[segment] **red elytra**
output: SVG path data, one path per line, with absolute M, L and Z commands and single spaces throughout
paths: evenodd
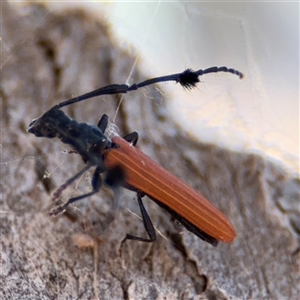
M 119 144 L 120 148 L 112 148 L 104 154 L 104 163 L 109 168 L 119 165 L 124 169 L 126 183 L 135 188 L 143 192 L 147 195 L 166 205 L 180 215 L 186 219 L 198 228 L 211 236 L 223 242 L 230 242 L 235 238 L 236 234 L 235 230 L 230 222 L 222 212 L 221 212 L 203 196 L 197 192 L 170 172 L 165 169 L 142 152 L 119 136 L 116 136 L 111 140 L 115 143 Z

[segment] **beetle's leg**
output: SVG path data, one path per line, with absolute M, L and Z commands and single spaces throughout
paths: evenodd
M 108 116 L 105 114 L 103 114 L 97 125 L 97 126 L 102 132 L 103 133 L 104 133 L 108 124 Z
M 105 178 L 105 184 L 109 186 L 113 189 L 117 187 L 121 186 L 124 181 L 125 177 L 125 173 L 123 168 L 121 166 L 117 165 L 107 171 Z
M 67 181 L 57 188 L 52 197 L 51 200 L 54 202 L 58 199 L 64 190 L 74 181 L 84 173 L 91 167 L 92 167 L 92 164 L 88 164 L 90 165 L 86 165 L 85 167 L 72 177 L 67 180 Z
M 136 146 L 137 142 L 139 137 L 137 132 L 134 131 L 134 132 L 128 134 L 122 137 L 125 140 L 130 143 L 134 146 Z M 115 143 L 112 143 L 112 147 L 110 148 L 119 148 L 119 145 Z
M 137 142 L 139 137 L 137 132 L 134 132 L 130 133 L 122 137 L 124 139 L 128 142 L 132 144 L 134 145 L 132 146 L 136 146 Z
M 103 171 L 103 169 L 98 166 L 95 170 L 93 176 L 91 184 L 92 186 L 92 191 L 88 193 L 75 197 L 71 198 L 65 203 L 55 208 L 50 211 L 50 216 L 55 216 L 62 212 L 66 210 L 66 209 L 70 204 L 82 199 L 90 196 L 98 192 L 100 188 L 101 184 L 101 180 L 100 173 L 104 172 Z M 68 185 L 72 182 L 82 174 L 85 172 L 81 172 L 87 168 L 85 168 L 82 170 L 70 179 L 67 181 Z
M 104 135 L 104 133 L 107 127 L 108 123 L 108 116 L 105 114 L 103 114 L 97 125 L 97 126 L 101 131 Z M 119 145 L 115 143 L 112 143 L 111 146 L 111 148 L 119 148 Z
M 142 202 L 142 198 L 144 195 L 143 193 L 139 192 L 137 193 L 137 197 L 141 213 L 144 225 L 144 227 L 149 237 L 149 239 L 144 238 L 135 236 L 130 234 L 126 234 L 126 236 L 122 242 L 122 244 L 128 239 L 140 241 L 145 242 L 152 242 L 156 240 L 156 235 L 154 227 L 150 218 Z

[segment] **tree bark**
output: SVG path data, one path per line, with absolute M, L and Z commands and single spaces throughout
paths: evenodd
M 163 102 L 169 99 L 152 88 L 131 92 L 125 95 L 116 120 L 120 135 L 138 130 L 140 138 L 137 147 L 207 197 L 231 220 L 237 232 L 235 240 L 229 244 L 221 243 L 215 248 L 178 226 L 165 211 L 146 198 L 144 202 L 151 218 L 160 234 L 154 244 L 128 241 L 120 248 L 122 239 L 128 233 L 145 237 L 144 229 L 134 193 L 123 190 L 118 209 L 112 214 L 113 193 L 107 188 L 102 188 L 98 194 L 71 207 L 66 213 L 54 218 L 48 216 L 51 195 L 57 187 L 83 167 L 83 162 L 78 155 L 68 153 L 68 149 L 58 140 L 40 139 L 26 132 L 29 123 L 56 104 L 67 99 L 113 83 L 124 83 L 135 60 L 112 43 L 107 26 L 83 11 L 71 10 L 58 13 L 50 12 L 42 5 L 29 5 L 21 9 L 3 2 L 2 6 L 1 111 L 1 275 L 0 299 L 244 299 L 296 299 L 299 295 L 299 256 L 298 245 L 300 229 L 299 218 L 299 179 L 278 166 L 254 154 L 237 153 L 193 140 L 166 113 Z M 65 112 L 78 121 L 96 125 L 104 112 L 113 120 L 120 97 L 103 96 L 64 108 Z M 91 173 L 85 175 L 64 193 L 63 199 L 90 191 Z M 134 74 L 134 82 L 145 80 L 144 75 Z

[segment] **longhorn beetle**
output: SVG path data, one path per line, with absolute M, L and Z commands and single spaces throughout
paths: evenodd
M 101 185 L 100 173 L 106 172 L 106 183 L 111 186 L 121 185 L 137 193 L 137 198 L 145 229 L 150 238 L 143 238 L 127 234 L 123 241 L 129 239 L 147 242 L 153 242 L 156 238 L 156 234 L 150 218 L 141 199 L 146 195 L 160 206 L 166 210 L 187 229 L 211 245 L 216 246 L 219 240 L 225 242 L 231 242 L 236 234 L 234 229 L 230 222 L 220 211 L 201 195 L 149 158 L 135 147 L 139 136 L 135 131 L 123 137 L 116 136 L 111 139 L 104 135 L 108 122 L 108 116 L 103 114 L 97 126 L 84 123 L 79 123 L 66 115 L 60 108 L 100 95 L 126 93 L 159 82 L 174 81 L 187 89 L 193 89 L 199 81 L 199 76 L 210 73 L 219 72 L 228 72 L 243 78 L 243 74 L 236 70 L 225 67 L 214 67 L 203 70 L 195 71 L 188 69 L 181 73 L 158 77 L 130 85 L 122 84 L 112 84 L 85 94 L 60 103 L 29 124 L 28 132 L 38 137 L 52 138 L 57 137 L 64 143 L 69 144 L 73 150 L 81 156 L 86 166 L 57 189 L 52 196 L 52 200 L 57 201 L 64 189 L 91 167 L 95 167 L 91 183 L 93 191 L 70 199 L 65 203 L 56 207 L 50 211 L 50 215 L 55 216 L 65 211 L 69 204 L 97 193 Z

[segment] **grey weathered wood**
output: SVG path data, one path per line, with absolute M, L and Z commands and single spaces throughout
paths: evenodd
M 296 299 L 299 295 L 299 252 L 292 253 L 298 247 L 299 231 L 299 179 L 271 163 L 255 155 L 236 153 L 194 141 L 176 125 L 165 112 L 163 102 L 168 100 L 165 94 L 162 102 L 154 89 L 147 89 L 147 99 L 142 91 L 133 92 L 125 96 L 117 121 L 121 135 L 135 130 L 140 134 L 139 148 L 202 193 L 230 218 L 237 231 L 237 236 L 233 243 L 212 247 L 186 231 L 179 235 L 177 226 L 163 210 L 150 201 L 144 200 L 154 223 L 167 239 L 160 237 L 153 245 L 128 241 L 119 252 L 120 242 L 127 232 L 142 235 L 144 231 L 141 220 L 130 212 L 139 213 L 134 194 L 124 191 L 115 217 L 108 226 L 104 226 L 112 201 L 112 193 L 105 188 L 95 196 L 78 204 L 66 214 L 52 219 L 46 214 L 50 206 L 50 195 L 61 183 L 81 168 L 83 164 L 77 155 L 64 153 L 67 149 L 57 140 L 43 140 L 27 134 L 26 128 L 30 122 L 58 102 L 108 84 L 124 82 L 134 60 L 112 44 L 106 27 L 84 12 L 72 11 L 61 13 L 50 12 L 42 6 L 28 6 L 22 9 L 3 3 L 1 16 L 3 40 L 9 48 L 2 46 L 1 63 L 1 219 L 1 276 L 0 299 L 90 299 L 157 299 Z M 112 118 L 116 110 L 117 100 L 108 96 L 74 105 L 64 110 L 81 122 L 96 123 L 105 112 Z M 66 191 L 66 196 L 87 191 L 90 187 L 90 174 Z M 136 74 L 134 80 L 143 80 L 144 76 Z

